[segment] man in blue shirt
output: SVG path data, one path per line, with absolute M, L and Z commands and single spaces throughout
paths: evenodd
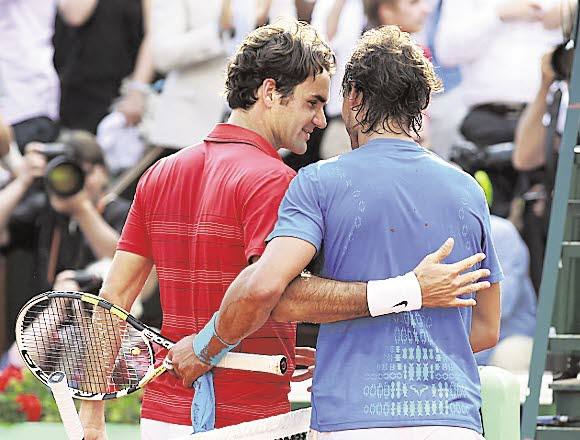
M 311 243 L 322 261 L 321 276 L 345 281 L 368 280 L 405 273 L 424 252 L 434 247 L 443 237 L 452 236 L 457 243 L 449 259 L 458 260 L 473 252 L 483 252 L 488 256 L 481 265 L 490 270 L 491 287 L 477 293 L 477 305 L 472 309 L 424 309 L 400 314 L 338 322 L 321 326 L 318 340 L 312 402 L 312 428 L 321 433 L 319 437 L 333 439 L 362 438 L 352 430 L 365 429 L 365 438 L 416 436 L 420 438 L 470 439 L 481 438 L 479 377 L 473 353 L 496 344 L 499 327 L 499 284 L 502 274 L 491 239 L 489 213 L 483 191 L 471 177 L 438 158 L 412 141 L 409 134 L 419 128 L 421 111 L 426 107 L 431 91 L 439 85 L 432 68 L 406 34 L 395 28 L 388 27 L 365 33 L 347 66 L 343 84 L 343 114 L 354 151 L 338 158 L 306 167 L 291 184 L 280 208 L 278 223 L 269 238 L 272 242 L 290 237 Z
M 480 382 L 473 353 L 496 345 L 499 331 L 499 282 L 502 275 L 491 240 L 488 209 L 482 190 L 474 180 L 413 142 L 410 133 L 420 130 L 422 112 L 428 105 L 431 93 L 440 87 L 432 66 L 408 35 L 392 25 L 365 32 L 347 66 L 343 82 L 343 115 L 354 152 L 303 168 L 292 182 L 280 208 L 278 222 L 262 257 L 242 272 L 230 286 L 210 330 L 224 345 L 236 343 L 252 327 L 252 313 L 241 313 L 247 303 L 258 304 L 276 319 L 322 322 L 318 341 L 312 403 L 312 427 L 322 439 L 390 438 L 463 440 L 481 439 Z M 455 237 L 455 247 L 448 259 L 451 264 L 479 251 L 488 255 L 479 266 L 487 271 L 490 285 L 477 293 L 477 305 L 472 309 L 456 307 L 425 309 L 386 314 L 379 281 L 371 281 L 405 274 L 447 237 Z M 284 291 L 315 256 L 322 277 L 346 282 L 331 291 L 317 280 L 328 301 L 313 302 L 297 288 Z M 350 292 L 356 291 L 356 282 L 367 283 L 368 309 L 356 311 L 347 305 Z M 406 310 L 409 302 L 404 298 L 388 307 L 396 312 Z M 300 279 L 304 286 L 313 281 L 303 275 Z M 213 356 L 211 345 L 204 348 Z M 282 301 L 274 308 L 283 293 Z

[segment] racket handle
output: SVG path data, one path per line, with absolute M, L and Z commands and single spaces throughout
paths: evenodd
M 230 352 L 215 366 L 222 368 L 235 369 L 247 371 L 268 373 L 276 375 L 285 375 L 288 366 L 286 357 L 282 355 L 266 355 L 234 352 Z M 170 360 L 166 358 L 162 361 L 164 366 L 167 370 L 172 370 L 173 366 Z
M 286 357 L 282 355 L 266 355 L 245 353 L 229 352 L 217 365 L 217 367 L 267 373 L 278 375 L 283 375 L 286 373 L 288 366 Z
M 69 440 L 82 440 L 84 437 L 84 433 L 81 422 L 76 409 L 73 399 L 70 394 L 66 377 L 64 373 L 56 370 L 49 378 L 48 384 L 52 392 L 56 402 L 67 436 Z

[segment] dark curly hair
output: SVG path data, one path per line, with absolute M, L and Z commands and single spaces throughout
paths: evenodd
M 422 111 L 426 109 L 430 101 L 431 92 L 442 91 L 442 83 L 436 75 L 432 64 L 425 56 L 421 48 L 412 41 L 408 33 L 402 32 L 397 26 L 383 26 L 365 32 L 359 41 L 349 62 L 347 63 L 342 83 L 342 93 L 345 98 L 353 88 L 362 94 L 362 103 L 356 108 L 352 108 L 356 113 L 356 121 L 361 125 L 363 133 L 386 131 L 411 136 L 411 132 L 418 133 L 422 126 Z
M 293 20 L 280 20 L 269 25 L 258 28 L 248 35 L 228 63 L 226 79 L 226 97 L 230 108 L 235 109 L 240 108 L 248 110 L 257 101 L 256 92 L 265 79 L 270 78 L 276 81 L 276 89 L 284 98 L 290 96 L 297 85 L 303 82 L 309 77 L 313 77 L 325 71 L 333 73 L 335 62 L 334 54 L 328 45 L 319 35 L 313 27 L 307 24 Z

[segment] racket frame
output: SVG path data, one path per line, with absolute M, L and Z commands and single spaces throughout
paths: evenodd
M 69 387 L 72 397 L 83 400 L 108 400 L 118 398 L 132 393 L 142 388 L 167 370 L 163 363 L 158 367 L 154 366 L 155 360 L 154 351 L 151 344 L 153 342 L 167 349 L 171 348 L 175 343 L 142 323 L 125 310 L 98 296 L 86 293 L 71 291 L 48 291 L 29 300 L 19 313 L 16 323 L 16 343 L 23 360 L 35 377 L 48 387 L 49 379 L 49 374 L 36 364 L 29 354 L 22 339 L 24 317 L 30 308 L 39 303 L 55 298 L 68 298 L 103 308 L 127 323 L 137 330 L 147 347 L 150 366 L 147 372 L 136 385 L 115 392 L 101 393 L 88 392 Z

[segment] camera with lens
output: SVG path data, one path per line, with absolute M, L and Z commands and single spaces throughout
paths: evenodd
M 43 180 L 46 188 L 51 192 L 61 197 L 69 197 L 77 193 L 83 189 L 85 181 L 85 174 L 76 156 L 72 147 L 64 143 L 45 143 L 39 152 L 45 156 L 48 162 L 45 171 Z

